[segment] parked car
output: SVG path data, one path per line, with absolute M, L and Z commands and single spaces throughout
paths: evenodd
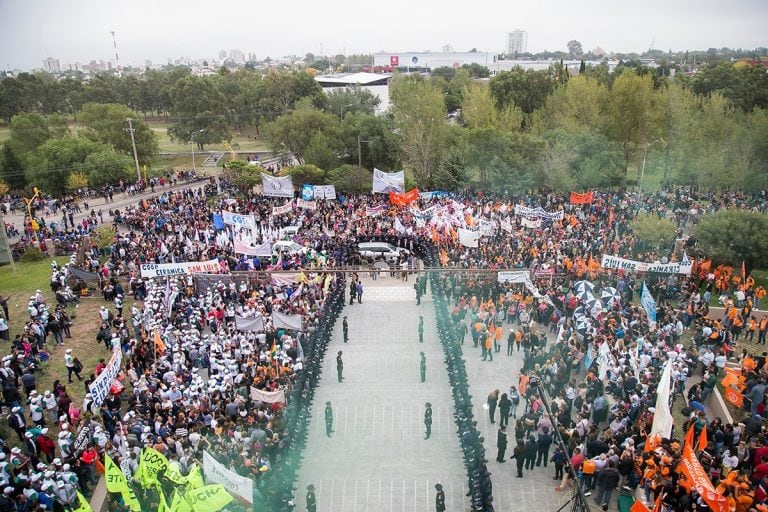
M 358 244 L 358 253 L 360 254 L 361 258 L 372 262 L 383 260 L 389 262 L 395 262 L 402 256 L 407 256 L 411 253 L 406 249 L 397 247 L 387 242 L 363 242 Z
M 281 253 L 287 253 L 292 256 L 299 254 L 304 254 L 308 249 L 301 245 L 293 241 L 289 240 L 281 240 L 273 243 L 272 248 L 273 254 L 278 255 Z

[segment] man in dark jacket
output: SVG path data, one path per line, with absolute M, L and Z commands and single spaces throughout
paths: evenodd
M 603 510 L 608 510 L 609 505 L 613 491 L 618 487 L 621 477 L 620 473 L 615 469 L 613 460 L 609 460 L 603 470 L 598 473 L 597 478 L 598 487 L 595 496 L 595 503 L 601 506 Z
M 505 463 L 505 453 L 507 446 L 507 439 L 506 426 L 502 425 L 499 428 L 497 436 L 497 445 L 498 451 L 496 461 L 501 463 Z
M 546 468 L 549 458 L 549 453 L 550 447 L 553 441 L 553 437 L 549 432 L 549 427 L 543 427 L 542 432 L 538 437 L 537 442 L 537 455 L 536 466 L 539 467 L 543 464 Z
M 537 443 L 533 435 L 529 435 L 524 447 L 525 461 L 525 469 L 529 470 L 533 470 L 536 459 L 538 448 Z

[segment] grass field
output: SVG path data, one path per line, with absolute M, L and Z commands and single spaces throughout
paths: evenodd
M 61 380 L 75 403 L 81 405 L 85 392 L 84 385 L 75 379 L 72 385 L 67 384 L 67 371 L 64 364 L 64 351 L 71 347 L 74 356 L 79 358 L 84 368 L 81 374 L 85 378 L 92 373 L 100 358 L 109 359 L 109 354 L 104 345 L 95 341 L 95 337 L 99 324 L 98 308 L 104 304 L 100 297 L 81 299 L 80 305 L 67 309 L 73 321 L 71 329 L 72 339 L 65 338 L 64 346 L 56 347 L 51 336 L 45 349 L 50 353 L 50 360 L 42 365 L 42 373 L 38 373 L 37 390 L 41 393 L 45 390 L 52 390 L 54 381 Z M 41 290 L 49 306 L 54 309 L 56 302 L 50 287 L 51 257 L 40 261 L 28 263 L 17 262 L 15 274 L 9 264 L 0 268 L 0 292 L 3 296 L 12 295 L 9 301 L 10 331 L 11 339 L 21 332 L 29 318 L 26 311 L 29 296 L 37 289 Z M 9 353 L 9 346 L 4 344 L 2 355 Z M 124 307 L 129 311 L 132 301 L 127 300 Z M 68 258 L 55 258 L 60 263 L 66 263 Z M 5 422 L 0 422 L 0 430 L 7 428 Z M 16 435 L 5 437 L 13 443 Z M 57 433 L 53 428 L 54 439 Z

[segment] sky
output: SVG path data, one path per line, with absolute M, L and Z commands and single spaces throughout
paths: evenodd
M 571 0 L 507 1 L 392 0 L 376 2 L 356 0 L 220 0 L 214 2 L 189 0 L 0 0 L 0 69 L 39 69 L 47 56 L 59 59 L 61 64 L 114 59 L 111 31 L 116 31 L 121 65 L 143 65 L 146 59 L 164 65 L 170 57 L 215 58 L 220 50 L 238 49 L 259 59 L 289 55 L 387 52 L 438 51 L 447 43 L 456 51 L 476 50 L 502 53 L 508 32 L 517 28 L 528 31 L 528 51 L 565 50 L 568 40 L 577 39 L 586 51 L 599 46 L 609 52 L 641 52 L 651 47 L 664 50 L 706 49 L 711 47 L 750 48 L 768 45 L 768 32 L 764 25 L 768 15 L 768 0 L 586 0 L 578 3 Z

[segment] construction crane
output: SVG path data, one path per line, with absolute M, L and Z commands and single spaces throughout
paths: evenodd
M 114 50 L 115 54 L 115 63 L 117 71 L 117 76 L 121 78 L 121 71 L 119 63 L 119 58 L 117 45 L 116 38 L 116 33 L 113 29 L 110 33 L 112 37 Z

